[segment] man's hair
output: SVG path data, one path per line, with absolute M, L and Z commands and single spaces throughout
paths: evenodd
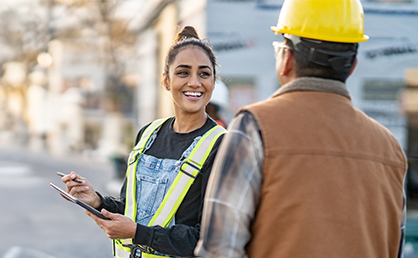
M 285 37 L 284 43 L 292 50 L 296 65 L 296 73 L 297 77 L 317 77 L 327 79 L 331 79 L 340 81 L 344 83 L 347 79 L 355 62 L 358 45 L 357 43 L 341 43 L 322 41 L 312 40 L 304 38 L 300 38 L 302 42 L 298 44 L 298 50 L 295 49 L 293 42 Z M 321 53 L 315 57 L 320 59 L 318 60 L 320 61 L 310 60 L 309 53 L 312 49 L 318 50 Z M 344 53 L 351 53 L 351 56 L 344 56 Z M 306 50 L 304 53 L 299 50 Z M 340 52 L 344 57 L 339 56 Z M 299 46 L 302 45 L 303 49 Z

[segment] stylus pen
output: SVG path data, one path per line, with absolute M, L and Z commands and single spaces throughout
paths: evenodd
M 74 181 L 78 183 L 82 183 L 82 181 L 76 178 L 71 180 Z M 63 177 L 65 176 L 65 174 L 61 172 L 57 172 L 57 175 Z

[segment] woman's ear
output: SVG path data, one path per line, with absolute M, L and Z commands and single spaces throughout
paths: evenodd
M 166 77 L 166 74 L 163 74 L 163 82 L 164 88 L 168 91 L 170 91 L 169 83 L 169 79 L 167 75 Z

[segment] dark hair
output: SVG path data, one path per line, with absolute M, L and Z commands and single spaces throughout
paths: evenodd
M 296 65 L 296 75 L 299 77 L 318 77 L 320 78 L 337 80 L 345 83 L 350 73 L 355 61 L 356 55 L 346 58 L 340 59 L 344 62 L 344 66 L 339 64 L 335 66 L 339 68 L 332 67 L 331 65 L 323 65 L 310 61 L 307 55 L 295 50 L 295 48 L 291 40 L 285 38 L 284 42 L 292 51 Z M 301 38 L 303 46 L 309 49 L 312 48 L 319 49 L 323 53 L 334 53 L 357 52 L 358 44 L 354 43 L 342 43 L 323 41 L 318 41 Z M 332 54 L 328 55 L 323 55 L 324 59 L 332 60 L 333 56 Z
M 210 44 L 206 41 L 200 39 L 194 27 L 190 26 L 185 26 L 176 36 L 174 42 L 169 49 L 165 60 L 164 73 L 168 77 L 169 66 L 173 63 L 177 55 L 182 48 L 189 46 L 195 46 L 199 47 L 206 52 L 213 66 L 213 70 L 214 78 L 216 78 L 216 74 L 217 60 L 214 52 Z

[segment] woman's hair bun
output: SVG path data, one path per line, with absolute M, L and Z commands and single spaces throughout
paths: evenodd
M 199 40 L 200 39 L 194 27 L 190 26 L 185 26 L 177 35 L 175 39 L 175 43 L 182 41 L 187 39 L 194 38 Z

